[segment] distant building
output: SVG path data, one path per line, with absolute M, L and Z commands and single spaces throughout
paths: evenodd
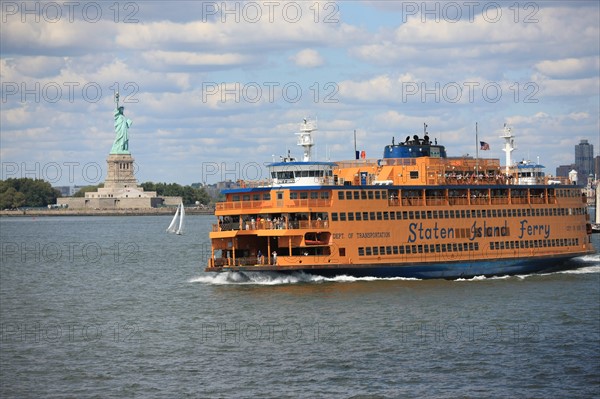
M 593 145 L 589 144 L 587 139 L 582 139 L 579 144 L 575 146 L 575 165 L 580 177 L 587 179 L 587 176 L 595 173 L 594 164 L 594 156 Z
M 562 177 L 566 178 L 569 176 L 569 172 L 574 169 L 576 169 L 576 165 L 575 164 L 571 164 L 569 165 L 561 165 L 556 168 L 556 176 L 558 177 Z
M 54 186 L 53 188 L 59 191 L 63 197 L 70 197 L 72 196 L 85 186 L 79 186 L 75 185 L 77 186 Z

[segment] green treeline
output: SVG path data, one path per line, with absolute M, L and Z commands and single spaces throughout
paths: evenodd
M 60 192 L 52 187 L 49 183 L 41 179 L 21 178 L 10 178 L 6 180 L 0 180 L 0 209 L 14 209 L 22 207 L 45 207 L 51 204 L 56 204 L 57 198 L 61 197 Z M 204 187 L 182 186 L 175 183 L 161 183 L 145 182 L 140 185 L 146 191 L 156 191 L 158 196 L 177 196 L 182 197 L 184 205 L 193 205 L 197 202 L 204 205 L 209 205 L 212 199 Z M 95 191 L 105 185 L 102 183 L 98 185 L 82 187 L 73 197 L 84 197 L 86 192 Z
M 13 209 L 21 207 L 45 207 L 50 204 L 55 204 L 57 199 L 61 196 L 60 192 L 52 187 L 49 183 L 41 179 L 21 178 L 10 178 L 6 180 L 0 180 L 0 209 Z
M 139 185 L 146 191 L 156 191 L 158 196 L 178 196 L 182 197 L 184 205 L 194 205 L 197 200 L 200 204 L 207 205 L 211 202 L 211 198 L 204 188 L 197 188 L 190 186 L 184 186 L 174 183 L 166 184 L 168 183 L 160 183 L 146 182 Z

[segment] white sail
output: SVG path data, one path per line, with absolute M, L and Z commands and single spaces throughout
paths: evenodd
M 176 234 L 180 235 L 183 234 L 184 225 L 184 221 L 185 211 L 183 205 L 183 203 L 180 204 L 181 211 L 180 216 L 178 230 L 177 228 Z
M 179 215 L 179 205 L 174 216 L 171 222 L 166 231 L 170 233 L 176 233 L 176 229 L 177 219 Z

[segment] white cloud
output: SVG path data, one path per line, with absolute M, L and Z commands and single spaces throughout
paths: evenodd
M 600 69 L 600 57 L 596 56 L 597 57 L 570 58 L 555 60 L 545 60 L 535 64 L 535 69 L 541 73 L 551 78 L 573 78 L 585 76 L 597 76 L 598 72 Z
M 324 64 L 324 61 L 319 52 L 313 49 L 305 49 L 300 51 L 294 55 L 289 58 L 297 66 L 304 68 L 312 68 L 320 66 Z

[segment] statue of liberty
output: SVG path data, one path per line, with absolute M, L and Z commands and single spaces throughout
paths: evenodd
M 115 99 L 117 106 L 114 112 L 114 127 L 116 136 L 111 150 L 110 154 L 130 154 L 128 144 L 128 128 L 131 126 L 132 122 L 130 119 L 126 119 L 123 113 L 124 107 L 119 105 L 119 95 L 118 91 L 115 95 Z

